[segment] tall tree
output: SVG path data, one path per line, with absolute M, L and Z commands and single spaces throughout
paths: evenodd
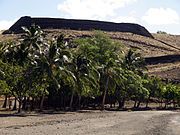
M 145 61 L 142 57 L 140 53 L 135 52 L 134 50 L 130 49 L 125 56 L 124 60 L 123 61 L 123 67 L 134 72 L 140 74 L 138 75 L 142 75 L 144 70 L 146 69 L 146 66 Z
M 97 91 L 98 86 L 99 74 L 95 68 L 92 64 L 90 60 L 89 60 L 84 56 L 81 54 L 77 54 L 77 58 L 75 55 L 74 58 L 72 61 L 73 62 L 69 64 L 69 68 L 73 74 L 75 79 L 75 86 L 73 92 L 72 90 L 72 94 L 70 104 L 70 108 L 72 109 L 73 98 L 76 91 L 77 95 L 78 93 L 79 101 L 79 109 L 81 105 L 81 96 L 85 94 L 85 95 L 89 93 L 87 90 L 88 89 L 93 90 L 91 89 L 96 89 Z
M 121 44 L 117 42 L 112 40 L 100 32 L 98 32 L 91 38 L 81 39 L 76 42 L 81 45 L 78 47 L 83 51 L 85 56 L 91 60 L 92 60 L 97 69 L 100 73 L 100 79 L 101 81 L 100 86 L 102 90 L 103 88 L 102 95 L 102 111 L 104 108 L 104 106 L 108 89 L 110 86 L 113 87 L 114 87 L 115 81 L 114 77 L 116 74 L 116 70 L 121 60 L 121 50 L 122 46 Z

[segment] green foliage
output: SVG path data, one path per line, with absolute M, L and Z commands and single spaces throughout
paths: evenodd
M 119 67 L 120 69 L 121 53 L 121 46 L 119 43 L 112 40 L 101 32 L 97 32 L 92 38 L 80 39 L 75 42 L 79 44 L 79 49 L 82 54 L 92 61 L 92 63 L 93 63 L 100 74 L 100 86 L 103 91 L 101 92 L 104 93 L 102 104 L 103 108 L 104 108 L 104 104 L 106 95 L 109 90 L 109 94 L 110 93 L 115 90 L 116 81 L 119 77 L 115 74 Z
M 140 53 L 137 53 L 131 49 L 130 49 L 125 56 L 125 57 L 122 64 L 124 68 L 125 68 L 139 74 L 143 74 L 143 71 L 147 69 L 146 68 L 145 60 L 142 58 Z
M 0 95 L 8 95 L 10 92 L 10 88 L 6 82 L 7 81 L 1 80 L 0 81 Z
M 157 34 L 168 34 L 164 31 L 157 31 Z
M 160 98 L 162 97 L 162 92 L 164 88 L 163 86 L 165 85 L 163 83 L 159 78 L 155 77 L 149 77 L 144 79 L 146 80 L 143 82 L 144 87 L 148 89 L 151 97 L 155 97 Z
M 167 100 L 169 101 L 174 100 L 180 100 L 180 94 L 179 87 L 170 83 L 166 85 L 163 92 L 163 97 Z

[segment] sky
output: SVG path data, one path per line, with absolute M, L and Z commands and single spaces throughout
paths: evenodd
M 23 16 L 40 17 L 51 17 L 73 19 L 82 19 L 95 20 L 115 22 L 119 23 L 123 22 L 132 23 L 136 23 L 141 25 L 147 28 L 150 32 L 154 33 L 158 31 L 164 31 L 170 34 L 176 34 L 180 35 L 180 0 L 0 0 L 0 30 L 7 29 L 21 17 Z

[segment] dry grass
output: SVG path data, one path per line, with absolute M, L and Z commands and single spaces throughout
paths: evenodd
M 0 34 L 0 42 L 9 41 L 16 40 L 19 36 L 18 35 L 10 34 L 6 35 Z
M 135 48 L 140 51 L 144 57 L 158 56 L 174 54 L 180 54 L 180 42 L 177 41 L 180 41 L 180 36 L 167 35 L 153 34 L 153 35 L 155 38 L 154 39 L 130 33 L 116 32 L 104 32 L 112 38 L 118 40 L 124 44 L 128 47 Z M 49 37 L 51 37 L 59 35 L 61 33 L 65 33 L 63 34 L 68 35 L 73 38 L 82 37 L 86 37 L 91 36 L 93 35 L 93 31 L 85 31 L 67 30 L 49 30 L 45 32 L 47 32 Z

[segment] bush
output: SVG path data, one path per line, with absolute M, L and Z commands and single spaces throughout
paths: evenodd
M 157 31 L 157 34 L 168 34 L 166 32 L 162 31 Z

